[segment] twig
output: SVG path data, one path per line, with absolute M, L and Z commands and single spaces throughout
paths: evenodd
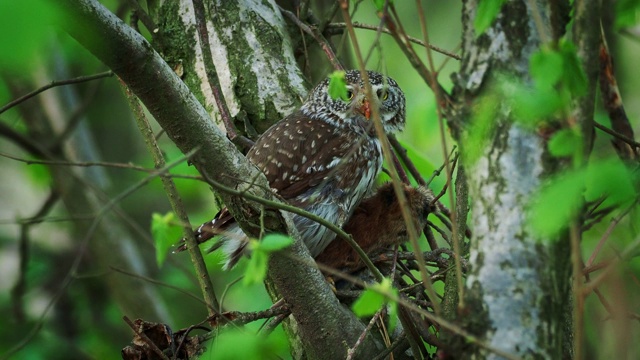
M 140 337 L 161 359 L 166 360 L 170 360 L 157 346 L 152 340 L 148 338 L 144 331 L 139 330 L 137 326 L 126 316 L 123 316 L 123 320 L 127 323 L 136 335 Z
M 419 39 L 409 36 L 406 37 L 410 42 L 418 44 L 429 48 L 437 52 L 456 60 L 461 60 L 461 56 L 458 55 L 431 44 L 427 44 L 423 41 Z M 392 34 L 391 30 L 387 29 L 388 28 L 373 25 L 365 24 L 357 22 L 353 22 L 352 25 L 355 29 L 356 28 L 379 31 L 388 34 Z M 329 23 L 326 27 L 330 33 L 342 33 L 346 27 L 346 23 Z
M 70 113 L 69 119 L 65 125 L 65 127 L 61 133 L 57 135 L 55 141 L 48 148 L 57 149 L 65 142 L 70 135 L 72 135 L 77 126 L 85 117 L 86 112 L 89 106 L 95 98 L 102 82 L 95 82 L 90 85 L 88 90 L 84 92 L 84 97 L 82 100 Z
M 378 360 L 387 359 L 387 356 L 402 344 L 406 342 L 407 342 L 406 333 L 402 332 L 391 345 L 375 357 L 373 360 Z
M 288 317 L 290 313 L 289 314 L 285 313 L 283 314 L 279 314 L 274 317 L 265 323 L 263 327 L 261 328 L 260 332 L 264 334 L 266 336 L 273 332 L 277 327 L 279 325 Z
M 407 150 L 400 143 L 394 135 L 388 135 L 389 141 L 402 162 L 414 179 L 418 184 L 423 186 L 427 186 L 427 184 L 407 154 Z
M 430 229 L 435 229 L 439 234 L 446 242 L 450 244 L 450 240 L 448 236 L 443 229 L 440 228 L 432 222 L 431 221 L 427 221 L 427 224 Z
M 295 24 L 303 31 L 313 37 L 320 46 L 335 70 L 344 70 L 344 68 L 338 59 L 335 53 L 326 39 L 319 33 L 315 27 L 313 28 L 301 21 L 296 15 L 291 12 L 286 10 L 279 6 L 280 12 L 284 15 Z
M 22 303 L 22 299 L 26 290 L 26 275 L 30 256 L 29 245 L 29 237 L 28 233 L 31 226 L 37 223 L 32 221 L 30 222 L 21 223 L 20 230 L 19 253 L 19 271 L 18 278 L 11 290 L 11 299 L 14 316 L 18 323 L 24 321 L 24 309 Z M 59 194 L 53 189 L 41 207 L 32 218 L 42 218 L 48 213 L 59 200 Z
M 611 222 L 602 236 L 598 242 L 595 248 L 585 265 L 586 268 L 590 267 L 599 253 L 601 249 L 604 244 L 609 238 L 611 234 L 615 228 L 622 219 L 624 217 L 631 211 L 632 207 L 629 207 L 619 215 L 611 220 Z
M 428 225 L 424 227 L 423 232 L 432 251 L 433 250 L 439 249 L 439 248 L 433 232 L 431 226 Z
M 111 77 L 115 74 L 111 71 L 105 71 L 107 72 L 99 73 L 94 75 L 77 77 L 72 79 L 53 81 L 47 85 L 41 87 L 12 101 L 0 108 L 0 114 L 21 103 L 49 89 L 54 87 L 80 83 L 90 81 L 107 77 Z
M 594 126 L 598 129 L 628 144 L 633 147 L 633 148 L 638 149 L 640 148 L 640 142 L 638 142 L 630 138 L 626 137 L 626 136 L 615 131 L 610 129 L 603 125 L 598 123 L 599 122 L 594 122 Z
M 419 246 L 417 241 L 418 237 L 412 218 L 408 208 L 406 198 L 401 186 L 397 173 L 393 167 L 391 167 L 391 177 L 395 192 L 399 202 L 402 215 L 406 223 L 410 241 L 419 257 L 421 254 Z M 340 1 L 342 11 L 353 46 L 360 70 L 364 81 L 367 98 L 372 99 L 372 92 L 365 66 L 354 29 L 350 25 L 351 21 L 351 17 L 348 11 L 348 2 L 345 0 Z M 374 120 L 374 126 L 379 139 L 381 140 L 383 156 L 388 163 L 392 163 L 391 156 L 391 151 L 389 143 L 386 139 L 385 133 L 380 120 L 380 116 L 376 107 L 372 107 L 372 117 Z M 434 299 L 436 298 L 435 291 L 429 277 L 424 263 L 419 263 L 421 275 L 430 296 Z M 436 301 L 434 308 L 436 314 L 440 314 L 440 308 Z
M 284 304 L 280 306 L 274 306 L 262 311 L 249 312 L 231 311 L 226 312 L 209 317 L 206 321 L 213 327 L 218 327 L 220 324 L 220 320 L 237 325 L 244 325 L 258 320 L 270 318 L 281 315 L 289 315 L 291 312 L 288 306 Z
M 497 348 L 493 347 L 457 325 L 445 319 L 431 313 L 400 297 L 394 296 L 375 287 L 371 287 L 359 278 L 343 273 L 332 268 L 323 266 L 321 263 L 317 266 L 324 272 L 330 274 L 379 293 L 389 301 L 395 301 L 400 305 L 426 318 L 433 323 L 437 323 L 441 327 L 459 335 L 463 337 L 468 341 L 505 358 L 515 360 L 520 358 Z M 302 261 L 300 258 L 295 260 Z
M 442 94 L 447 94 L 436 81 L 433 75 L 426 67 L 410 45 L 406 34 L 398 28 L 398 25 L 392 20 L 390 16 L 386 16 L 385 19 L 387 24 L 387 28 L 389 29 L 392 36 L 396 41 L 398 45 L 414 68 L 416 69 L 418 73 L 424 80 L 434 93 L 436 88 L 442 89 Z M 390 6 L 393 10 L 393 5 Z
M 177 286 L 172 285 L 152 278 L 135 273 L 124 270 L 113 266 L 109 266 L 110 269 L 116 272 L 139 279 L 143 280 L 150 283 L 168 288 L 179 292 L 201 303 L 206 306 L 207 304 L 202 299 L 190 292 Z
M 0 135 L 10 140 L 17 145 L 23 149 L 27 152 L 37 157 L 52 157 L 48 150 L 44 148 L 41 144 L 37 143 L 31 139 L 19 133 L 10 127 L 4 122 L 0 121 Z
M 400 179 L 403 184 L 409 185 L 411 184 L 409 179 L 398 157 L 395 153 L 396 152 L 392 152 L 392 156 L 391 157 L 393 161 L 393 164 Z
M 447 154 L 447 143 L 446 139 L 443 109 L 445 102 L 446 94 L 441 86 L 435 86 L 437 83 L 437 75 L 431 51 L 426 47 L 426 53 L 433 80 L 433 84 L 427 83 L 431 87 L 435 95 L 437 106 L 436 106 L 439 122 L 439 126 L 442 150 L 443 154 Z M 457 211 L 452 211 L 449 216 L 453 225 L 451 236 L 455 258 L 458 300 L 458 309 L 460 310 L 465 308 L 464 286 L 462 276 L 462 269 L 460 261 L 462 255 L 459 241 L 457 220 Z M 420 21 L 422 34 L 424 38 L 425 43 L 429 43 L 429 35 L 427 28 L 426 21 L 420 0 L 416 0 L 417 11 Z M 457 155 L 452 164 L 446 159 L 445 163 L 447 179 L 447 185 L 442 189 L 444 190 L 448 187 L 452 187 L 453 172 L 457 161 Z M 453 191 L 449 191 L 449 201 L 452 207 L 456 205 Z M 402 32 L 406 38 L 406 33 Z M 395 12 L 395 8 L 391 7 Z M 399 18 L 396 13 L 397 20 Z
M 347 351 L 347 355 L 346 360 L 352 360 L 354 357 L 357 349 L 361 344 L 364 340 L 366 335 L 371 329 L 375 323 L 380 317 L 386 307 L 384 306 L 379 309 L 371 319 L 357 340 L 353 347 L 349 348 Z
M 157 41 L 157 36 L 159 31 L 158 27 L 152 19 L 136 0 L 128 0 L 128 3 L 133 9 L 137 14 L 139 18 L 144 25 L 150 33 L 153 39 Z
M 601 27 L 601 41 L 599 55 L 600 64 L 599 79 L 599 83 L 604 106 L 609 116 L 613 130 L 626 138 L 615 136 L 612 142 L 615 149 L 619 156 L 623 159 L 638 159 L 640 146 L 631 143 L 625 139 L 634 139 L 634 133 L 625 110 L 619 90 L 613 67 L 613 63 L 611 57 L 604 34 Z M 594 121 L 594 126 L 598 126 L 597 122 Z
M 219 313 L 220 307 L 217 299 L 213 290 L 213 285 L 206 267 L 205 263 L 190 225 L 188 216 L 174 182 L 170 177 L 161 175 L 161 181 L 169 201 L 174 212 L 183 226 L 183 235 L 186 241 L 188 251 L 195 269 L 197 278 L 206 303 L 209 316 L 213 316 Z M 123 89 L 134 114 L 138 127 L 145 141 L 148 150 L 152 155 L 156 168 L 163 168 L 166 164 L 164 156 L 155 139 L 154 133 L 141 105 L 130 89 L 123 84 Z
M 94 166 L 115 168 L 133 170 L 148 173 L 152 173 L 157 172 L 157 168 L 148 168 L 128 163 L 98 162 L 78 162 L 58 160 L 39 160 L 22 158 L 2 152 L 0 152 L 0 157 L 4 157 L 30 165 L 38 164 L 39 165 L 60 166 L 81 167 L 94 167 Z M 198 176 L 167 174 L 166 176 L 177 178 L 181 178 L 201 181 L 205 181 L 202 177 Z

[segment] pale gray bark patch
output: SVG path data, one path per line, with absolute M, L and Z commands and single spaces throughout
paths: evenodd
M 212 56 L 224 97 L 233 118 L 242 110 L 252 113 L 256 119 L 274 121 L 287 115 L 296 108 L 306 94 L 307 90 L 293 54 L 291 42 L 283 19 L 273 1 L 242 0 L 237 2 L 233 8 L 237 13 L 215 13 L 207 22 L 207 27 Z M 214 99 L 211 88 L 208 83 L 197 32 L 191 31 L 194 57 L 195 61 L 194 66 L 197 76 L 200 80 L 200 90 L 204 95 L 205 105 L 221 131 L 226 132 Z M 191 0 L 181 0 L 179 14 L 184 25 L 188 28 L 195 27 L 194 11 Z M 250 89 L 246 88 L 247 81 L 240 82 L 238 78 L 250 76 L 255 82 Z M 239 85 L 242 93 L 252 94 L 239 99 L 237 92 Z M 218 3 L 210 8 L 224 7 L 228 12 L 231 7 Z M 277 115 L 268 114 L 270 109 L 276 109 Z M 247 98 L 251 99 L 251 104 L 247 104 Z M 229 22 L 232 17 L 238 21 Z M 275 115 L 275 119 L 266 119 Z
M 537 240 L 527 230 L 526 208 L 528 200 L 538 187 L 539 178 L 543 171 L 542 160 L 543 153 L 540 139 L 529 131 L 515 124 L 509 128 L 506 148 L 502 151 L 494 151 L 478 161 L 469 172 L 474 174 L 470 179 L 471 192 L 474 199 L 473 205 L 474 237 L 483 241 L 473 241 L 470 256 L 471 264 L 482 262 L 467 279 L 467 288 L 480 285 L 483 303 L 490 321 L 484 340 L 493 347 L 522 356 L 529 354 L 544 355 L 538 345 L 539 331 L 543 324 L 540 314 L 543 293 L 540 289 L 541 279 L 537 271 L 545 266 L 538 255 L 536 248 Z M 493 353 L 483 353 L 488 358 L 499 358 Z

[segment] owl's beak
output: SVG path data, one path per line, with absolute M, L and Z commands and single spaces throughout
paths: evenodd
M 364 99 L 362 102 L 361 106 L 358 108 L 358 112 L 359 112 L 368 120 L 370 119 L 371 113 L 371 109 L 370 104 L 368 100 Z

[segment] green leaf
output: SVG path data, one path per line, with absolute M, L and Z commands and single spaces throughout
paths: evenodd
M 478 5 L 477 10 L 476 16 L 474 20 L 474 26 L 476 37 L 480 36 L 488 28 L 489 28 L 497 16 L 505 0 L 480 0 Z
M 287 247 L 293 244 L 293 239 L 286 235 L 278 234 L 269 234 L 261 240 L 250 239 L 249 242 L 248 247 L 251 251 L 251 257 L 245 271 L 245 275 L 243 281 L 243 285 L 249 285 L 261 282 L 264 280 L 267 272 L 269 254 Z
M 593 201 L 598 199 L 603 196 L 608 197 L 601 206 L 615 206 L 624 205 L 635 199 L 637 195 L 634 185 L 634 179 L 623 163 L 618 158 L 608 159 L 609 160 L 597 161 L 589 164 L 586 175 L 586 188 L 585 197 L 587 201 Z
M 467 135 L 464 141 L 464 149 L 461 153 L 463 157 L 464 164 L 469 166 L 475 163 L 482 155 L 486 146 L 489 142 L 496 122 L 495 120 L 497 116 L 501 98 L 495 94 L 490 95 L 481 97 L 473 106 L 472 117 Z
M 249 285 L 262 282 L 266 276 L 267 270 L 268 254 L 267 252 L 258 250 L 259 251 L 252 251 L 250 260 L 245 270 L 243 281 L 243 285 Z M 253 239 L 249 242 L 256 242 L 258 241 Z
M 541 49 L 541 50 L 533 54 L 530 59 L 530 71 L 532 78 L 535 82 L 536 86 L 540 88 L 551 88 L 558 83 L 562 76 L 563 68 L 563 57 L 558 53 L 549 49 Z
M 384 278 L 382 282 L 371 285 L 356 301 L 352 306 L 354 313 L 358 316 L 366 316 L 375 314 L 385 303 L 396 302 L 391 299 L 397 299 L 398 295 L 397 291 L 394 287 L 390 279 Z
M 606 198 L 601 207 L 616 206 L 623 206 L 627 205 L 636 199 L 638 195 L 634 185 L 638 180 L 618 158 L 614 158 L 591 162 L 587 167 L 567 172 L 548 181 L 546 185 L 542 186 L 537 195 L 532 201 L 529 208 L 529 224 L 533 230 L 539 233 L 540 237 L 553 237 L 568 226 L 578 213 L 583 205 L 583 201 L 594 201 L 606 196 Z
M 388 312 L 388 316 L 389 332 L 392 333 L 395 329 L 397 325 L 398 319 L 398 305 L 397 301 L 390 301 L 389 303 Z
M 215 341 L 207 346 L 207 351 L 199 358 L 216 360 L 221 359 L 229 360 L 238 359 L 263 359 L 280 358 L 287 351 L 287 339 L 282 332 L 275 332 L 267 336 L 261 336 L 245 329 L 228 328 L 221 331 L 216 337 Z M 280 336 L 273 336 L 276 334 Z
M 582 151 L 582 136 L 578 133 L 572 129 L 562 129 L 554 134 L 550 140 L 548 144 L 549 151 L 553 156 L 560 157 L 577 155 L 578 153 Z
M 551 89 L 544 90 L 527 88 L 520 84 L 512 85 L 505 86 L 505 94 L 511 98 L 513 110 L 516 120 L 523 125 L 530 126 L 534 126 L 538 125 L 540 121 L 551 116 L 568 105 L 571 99 L 564 93 L 559 93 Z
M 579 97 L 586 94 L 588 85 L 586 74 L 585 74 L 578 56 L 576 47 L 571 41 L 562 39 L 559 43 L 559 51 L 563 59 L 562 78 L 561 82 L 574 97 Z
M 640 10 L 640 0 L 618 0 L 615 4 L 615 28 L 618 30 L 622 28 L 631 27 L 638 23 L 638 13 Z
M 329 83 L 328 92 L 332 99 L 336 99 L 340 98 L 346 101 L 348 100 L 348 93 L 346 85 L 345 75 L 345 71 L 335 71 L 329 75 Z
M 182 232 L 182 228 L 178 226 L 174 213 L 170 212 L 164 215 L 157 213 L 152 213 L 151 232 L 155 242 L 156 254 L 156 260 L 159 267 L 162 265 L 170 248 L 178 241 Z
M 378 311 L 385 302 L 384 296 L 381 294 L 371 289 L 366 289 L 358 299 L 357 299 L 352 306 L 353 311 L 355 315 L 360 317 L 373 315 Z
M 294 240 L 290 236 L 281 234 L 269 234 L 264 236 L 257 247 L 259 250 L 264 251 L 268 253 L 280 250 L 285 248 L 293 244 Z
M 582 196 L 584 189 L 584 183 L 585 169 L 571 171 L 552 179 L 540 189 L 538 195 L 533 198 L 529 213 L 529 224 L 534 232 L 538 234 L 540 238 L 551 238 L 555 236 L 569 225 L 572 219 L 577 215 L 582 204 Z

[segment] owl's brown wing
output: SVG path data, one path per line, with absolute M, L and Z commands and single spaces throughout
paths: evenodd
M 356 140 L 357 135 L 350 132 L 337 132 L 336 128 L 322 121 L 310 119 L 300 112 L 296 111 L 266 131 L 258 140 L 247 155 L 250 161 L 256 165 L 266 176 L 272 188 L 278 191 L 279 195 L 286 199 L 292 199 L 321 184 L 331 172 L 336 171 L 336 167 L 345 163 L 343 159 L 347 157 Z

